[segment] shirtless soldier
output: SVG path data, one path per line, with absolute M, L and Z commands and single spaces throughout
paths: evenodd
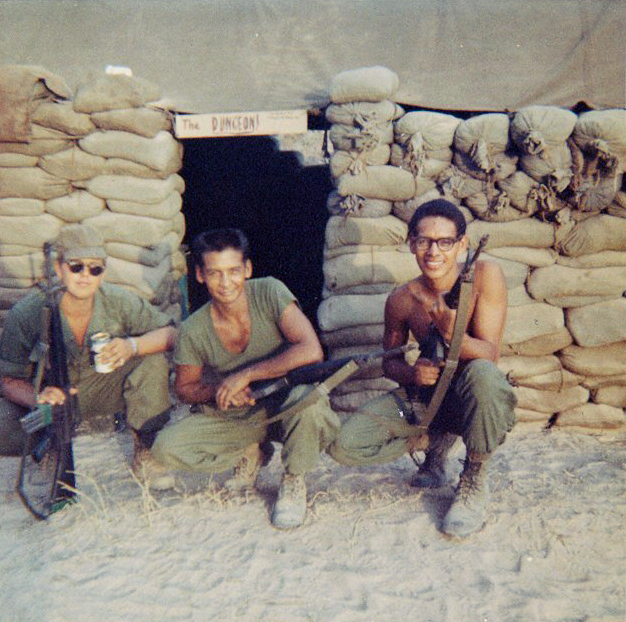
M 506 318 L 507 294 L 503 274 L 496 262 L 476 261 L 467 332 L 463 335 L 458 367 L 451 381 L 445 398 L 429 427 L 430 441 L 425 460 L 410 482 L 415 487 L 438 487 L 445 484 L 445 457 L 458 435 L 466 445 L 466 457 L 454 500 L 443 521 L 442 531 L 450 536 L 464 537 L 481 529 L 484 524 L 489 492 L 486 474 L 487 461 L 514 425 L 515 395 L 496 365 Z M 387 300 L 385 310 L 384 348 L 389 349 L 406 344 L 410 334 L 422 342 L 432 324 L 446 344 L 450 343 L 456 312 L 447 306 L 443 297 L 453 286 L 463 265 L 457 260 L 467 248 L 466 225 L 463 215 L 455 205 L 442 198 L 424 204 L 417 209 L 409 224 L 408 240 L 411 251 L 415 256 L 422 275 L 392 291 Z M 411 449 L 412 439 L 408 434 L 390 432 L 401 417 L 412 409 L 406 392 L 436 385 L 442 367 L 423 357 L 411 366 L 402 356 L 386 358 L 382 366 L 386 376 L 399 383 L 400 388 L 370 402 L 343 425 L 338 438 L 328 451 L 340 463 L 351 465 L 375 464 L 394 460 Z

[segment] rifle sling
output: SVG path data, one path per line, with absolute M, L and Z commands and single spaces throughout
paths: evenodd
M 458 365 L 462 341 L 467 328 L 473 280 L 473 269 L 468 279 L 464 279 L 461 283 L 458 306 L 454 324 L 452 336 L 447 357 L 432 397 L 426 409 L 420 418 L 419 428 L 427 428 L 436 414 L 447 392 L 449 385 Z

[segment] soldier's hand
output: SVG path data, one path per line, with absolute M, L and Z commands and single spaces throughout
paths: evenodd
M 48 386 L 40 391 L 36 398 L 36 402 L 40 404 L 61 405 L 65 403 L 66 398 L 66 394 L 60 387 Z M 77 388 L 71 388 L 69 392 L 72 396 L 77 394 Z
M 414 365 L 414 381 L 417 386 L 429 386 L 433 385 L 437 382 L 443 362 L 436 366 L 431 360 L 424 358 L 419 358 Z
M 102 348 L 99 354 L 99 361 L 105 364 L 110 364 L 115 368 L 120 367 L 133 357 L 134 353 L 133 347 L 128 339 L 118 338 L 114 338 Z
M 250 394 L 249 382 L 245 370 L 230 375 L 221 383 L 216 392 L 215 400 L 219 409 L 224 410 L 232 407 L 239 408 L 254 405 L 254 401 Z

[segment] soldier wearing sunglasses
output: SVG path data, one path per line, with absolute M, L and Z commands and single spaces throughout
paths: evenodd
M 168 388 L 169 368 L 164 352 L 172 348 L 176 338 L 176 331 L 169 316 L 162 313 L 145 300 L 124 288 L 106 282 L 106 254 L 102 238 L 94 228 L 82 225 L 68 225 L 62 229 L 55 243 L 56 256 L 54 270 L 60 282 L 59 304 L 71 386 L 76 393 L 83 422 L 92 429 L 111 429 L 114 416 L 124 413 L 132 431 L 135 443 L 133 466 L 136 474 L 156 488 L 173 486 L 173 478 L 156 463 L 149 450 L 158 431 L 167 421 L 171 402 Z M 0 343 L 0 371 L 3 397 L 0 401 L 0 455 L 20 455 L 25 438 L 18 419 L 37 403 L 61 404 L 67 397 L 60 387 L 42 385 L 38 394 L 34 395 L 32 382 L 36 367 L 34 354 L 40 341 L 41 315 L 45 297 L 42 291 L 34 291 L 15 304 L 4 322 Z M 114 370 L 109 373 L 99 373 L 95 369 L 90 348 L 91 336 L 100 332 L 110 333 L 111 339 L 102 351 L 101 361 Z
M 449 536 L 466 537 L 482 528 L 489 495 L 486 473 L 489 458 L 504 440 L 514 423 L 515 395 L 496 365 L 505 324 L 507 297 L 505 282 L 501 269 L 495 262 L 478 261 L 475 266 L 467 329 L 462 336 L 458 367 L 451 381 L 444 399 L 428 428 L 429 444 L 424 461 L 411 481 L 411 486 L 437 488 L 449 484 L 446 456 L 458 437 L 462 439 L 467 452 L 454 500 L 441 525 L 441 530 Z M 421 345 L 433 329 L 443 344 L 449 347 L 457 311 L 447 306 L 443 296 L 454 286 L 462 266 L 459 260 L 467 248 L 465 217 L 455 205 L 441 198 L 422 204 L 416 211 L 408 226 L 408 241 L 421 272 L 418 277 L 394 290 L 386 300 L 383 345 L 387 350 L 406 344 L 411 334 Z M 336 460 L 347 465 L 377 464 L 395 460 L 412 449 L 413 436 L 401 432 L 406 427 L 395 425 L 412 411 L 410 394 L 423 395 L 437 383 L 444 361 L 421 357 L 412 365 L 401 355 L 384 359 L 383 366 L 385 375 L 399 384 L 400 388 L 369 403 L 343 424 L 338 438 L 328 451 Z

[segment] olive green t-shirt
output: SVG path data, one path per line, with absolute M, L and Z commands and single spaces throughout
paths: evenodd
M 226 350 L 216 333 L 210 312 L 211 300 L 201 307 L 182 323 L 174 356 L 175 364 L 202 366 L 216 373 L 230 372 L 270 357 L 277 353 L 288 344 L 280 329 L 280 317 L 287 306 L 297 299 L 281 281 L 271 277 L 246 280 L 245 290 L 249 306 L 251 328 L 250 341 L 242 353 L 234 353 Z
M 90 362 L 90 336 L 99 332 L 108 332 L 113 337 L 137 336 L 172 323 L 172 318 L 161 312 L 146 300 L 120 286 L 104 282 L 95 293 L 93 311 L 82 347 L 77 344 L 69 326 L 62 313 L 61 314 L 70 378 L 73 384 L 78 382 L 83 375 L 91 371 Z M 26 296 L 14 305 L 4 322 L 2 334 L 0 338 L 0 375 L 28 379 L 32 378 L 36 361 L 35 350 L 40 338 L 42 311 L 45 301 L 45 295 L 39 290 Z

